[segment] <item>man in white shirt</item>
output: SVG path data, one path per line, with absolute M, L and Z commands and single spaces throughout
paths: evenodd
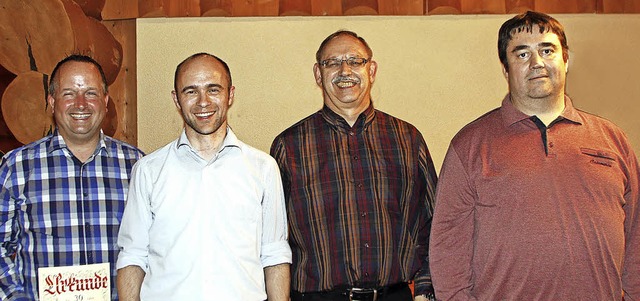
M 121 301 L 134 300 L 289 300 L 291 251 L 287 241 L 287 224 L 282 187 L 277 164 L 270 156 L 239 141 L 227 123 L 227 112 L 233 102 L 234 90 L 229 69 L 225 62 L 210 54 L 200 53 L 191 56 L 177 66 L 175 73 L 173 99 L 185 122 L 184 130 L 179 138 L 144 158 L 134 168 L 127 203 L 118 239 L 119 251 L 117 285 Z

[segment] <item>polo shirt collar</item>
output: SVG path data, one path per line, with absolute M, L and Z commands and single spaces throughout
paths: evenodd
M 523 120 L 532 118 L 530 116 L 518 110 L 515 106 L 510 99 L 510 94 L 507 94 L 504 98 L 500 110 L 502 115 L 503 121 L 505 126 L 510 126 Z M 573 106 L 572 101 L 566 94 L 564 97 L 565 101 L 565 107 L 563 111 L 559 116 L 554 123 L 561 120 L 567 120 L 573 123 L 578 124 L 583 124 L 583 119 L 580 115 L 577 109 Z

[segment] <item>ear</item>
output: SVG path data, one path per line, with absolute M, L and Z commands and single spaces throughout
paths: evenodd
M 377 62 L 372 60 L 370 63 L 369 72 L 370 82 L 373 83 L 375 82 L 375 80 L 377 72 Z
M 236 86 L 231 86 L 229 90 L 229 93 L 228 106 L 231 107 L 234 101 L 235 87 Z
M 107 108 L 108 106 L 109 98 L 110 98 L 108 94 L 105 94 L 104 99 L 105 108 L 105 112 L 109 110 Z
M 569 63 L 570 61 L 568 57 L 565 63 L 565 73 L 568 73 L 569 65 Z
M 47 96 L 47 101 L 49 105 L 50 109 L 51 107 L 51 112 L 54 113 L 54 109 L 55 99 L 50 95 Z
M 502 72 L 504 77 L 508 80 L 508 71 L 504 64 L 501 64 L 502 68 Z
M 178 98 L 175 90 L 172 90 L 172 98 L 178 110 L 181 110 L 181 106 L 180 106 Z
M 318 86 L 322 88 L 322 76 L 320 68 L 320 65 L 317 63 L 315 63 L 313 69 L 315 79 Z

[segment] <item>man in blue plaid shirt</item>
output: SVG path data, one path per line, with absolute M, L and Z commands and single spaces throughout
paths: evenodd
M 115 285 L 115 266 L 118 250 L 116 243 L 119 226 L 124 208 L 131 167 L 144 154 L 135 147 L 107 136 L 101 131 L 101 124 L 107 110 L 108 94 L 105 76 L 99 64 L 88 56 L 72 55 L 58 63 L 51 75 L 47 100 L 53 111 L 56 127 L 53 133 L 39 140 L 9 152 L 2 159 L 0 167 L 0 236 L 2 243 L 0 250 L 0 300 L 38 300 L 38 269 L 42 267 L 74 266 L 109 262 L 111 266 L 111 295 L 113 300 L 117 300 Z

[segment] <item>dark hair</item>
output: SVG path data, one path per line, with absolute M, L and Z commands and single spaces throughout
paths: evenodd
M 367 52 L 368 58 L 366 59 L 370 59 L 373 55 L 372 51 L 365 39 L 359 36 L 354 32 L 346 30 L 338 30 L 324 39 L 320 45 L 316 53 L 316 62 L 320 63 L 322 53 L 327 44 L 333 39 L 342 35 L 348 35 L 353 37 L 357 39 L 365 46 Z
M 534 24 L 539 27 L 540 33 L 551 32 L 557 35 L 562 46 L 563 60 L 566 62 L 569 56 L 569 49 L 563 26 L 555 19 L 547 14 L 531 11 L 527 11 L 527 12 L 517 15 L 503 23 L 498 34 L 498 54 L 501 62 L 507 71 L 508 69 L 507 52 L 507 47 L 512 38 L 514 33 L 519 33 L 523 31 L 532 32 Z
M 48 90 L 48 94 L 52 97 L 55 93 L 56 85 L 56 79 L 58 75 L 59 70 L 62 66 L 68 62 L 80 62 L 89 63 L 97 67 L 99 71 L 101 78 L 103 87 L 103 91 L 105 94 L 108 93 L 108 88 L 105 74 L 100 64 L 92 58 L 88 56 L 84 55 L 77 54 L 73 54 L 68 56 L 59 62 L 57 64 L 51 73 L 50 78 Z
M 207 53 L 202 52 L 191 55 L 180 63 L 176 68 L 174 75 L 174 91 L 178 92 L 177 89 L 177 81 L 178 75 L 182 68 L 185 63 L 199 57 L 203 56 L 207 56 L 215 59 L 220 62 L 223 66 L 225 70 L 227 77 L 228 77 L 229 85 L 227 88 L 230 88 L 232 85 L 232 79 L 229 67 L 228 67 L 227 63 L 218 57 L 214 55 Z

